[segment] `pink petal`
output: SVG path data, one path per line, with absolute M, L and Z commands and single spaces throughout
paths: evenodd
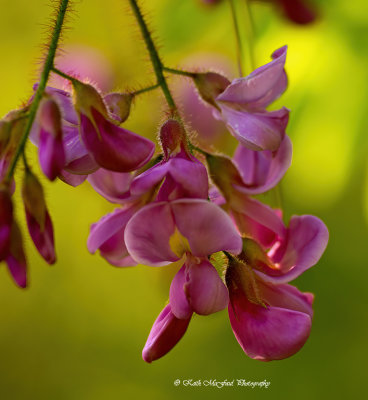
M 178 260 L 180 257 L 173 253 L 170 247 L 169 241 L 175 230 L 175 223 L 171 209 L 170 203 L 164 202 L 153 203 L 144 207 L 131 218 L 126 227 L 125 234 L 125 241 L 128 251 L 137 262 L 153 266 L 162 266 Z
M 79 175 L 73 174 L 69 172 L 64 169 L 65 170 L 62 170 L 59 176 L 59 180 L 60 179 L 64 182 L 74 187 L 75 187 L 81 184 L 87 179 L 87 175 Z
M 42 129 L 41 129 L 40 133 L 39 150 L 39 159 L 41 167 L 45 175 L 52 181 L 58 176 L 65 165 L 65 153 L 63 143 L 60 139 L 56 138 L 51 134 Z
M 97 193 L 104 197 L 109 201 L 113 203 L 123 203 L 130 195 L 130 184 L 132 180 L 132 175 L 129 173 L 121 173 L 110 171 L 100 168 L 100 169 L 88 176 L 88 180 L 91 185 Z
M 278 149 L 275 153 L 267 150 L 263 151 L 254 151 L 245 147 L 240 144 L 237 149 L 233 159 L 239 171 L 244 182 L 244 186 L 234 185 L 235 188 L 247 194 L 256 194 L 263 193 L 276 186 L 283 177 L 285 173 L 291 164 L 292 154 L 292 146 L 291 141 L 286 134 Z
M 254 71 L 247 77 L 235 79 L 215 100 L 221 102 L 235 103 L 241 105 L 246 105 L 248 109 L 251 108 L 255 109 L 260 108 L 265 108 L 285 91 L 287 84 L 287 80 L 284 68 L 286 57 L 287 45 L 275 51 L 272 55 L 273 61 L 267 64 L 262 66 Z
M 162 311 L 154 323 L 142 353 L 143 360 L 149 363 L 160 358 L 169 352 L 179 341 L 185 333 L 189 324 L 191 317 L 184 319 L 177 319 L 171 311 L 170 303 Z
M 193 311 L 187 297 L 187 286 L 189 278 L 187 271 L 186 265 L 184 264 L 175 276 L 171 284 L 170 289 L 170 303 L 172 312 L 174 316 L 180 319 L 187 319 L 192 315 Z
M 149 140 L 135 134 L 116 125 L 109 121 L 98 111 L 93 108 L 91 110 L 95 122 L 95 126 L 85 115 L 81 114 L 81 136 L 85 145 L 96 161 L 100 166 L 106 169 L 118 172 L 127 172 L 135 170 L 147 163 L 153 155 L 155 148 L 154 144 Z
M 239 254 L 242 247 L 242 241 L 230 217 L 219 207 L 207 201 L 198 199 L 184 199 L 173 201 L 171 204 L 176 224 L 181 234 L 187 238 L 190 245 L 191 252 L 194 256 L 201 257 L 205 257 L 213 253 L 223 250 L 231 252 L 235 254 Z
M 234 137 L 244 146 L 252 150 L 258 151 L 263 150 L 269 150 L 274 151 L 278 149 L 285 135 L 285 131 L 289 117 L 289 110 L 284 107 L 280 110 L 268 112 L 269 111 L 251 113 L 246 111 L 240 111 L 225 105 L 220 104 L 223 119 Z

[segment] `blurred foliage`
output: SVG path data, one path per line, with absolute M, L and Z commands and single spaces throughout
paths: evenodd
M 289 76 L 289 89 L 274 106 L 286 105 L 292 110 L 288 133 L 293 138 L 294 151 L 293 164 L 282 184 L 284 205 L 287 214 L 313 213 L 324 219 L 330 230 L 330 244 L 321 262 L 297 280 L 298 288 L 316 293 L 314 325 L 311 336 L 304 348 L 295 356 L 280 362 L 263 363 L 246 358 L 233 336 L 226 312 L 206 317 L 195 317 L 182 341 L 163 359 L 147 366 L 141 359 L 141 352 L 152 323 L 167 299 L 169 283 L 175 267 L 159 268 L 140 267 L 120 269 L 110 266 L 97 255 L 90 255 L 86 248 L 89 225 L 114 208 L 85 184 L 75 189 L 60 182 L 52 184 L 43 180 L 55 228 L 58 263 L 49 268 L 37 254 L 28 237 L 26 243 L 30 269 L 30 288 L 24 291 L 16 288 L 4 266 L 0 266 L 0 355 L 0 399 L 99 399 L 132 398 L 173 399 L 230 396 L 234 398 L 290 398 L 295 396 L 299 399 L 364 398 L 366 370 L 368 326 L 366 307 L 368 299 L 365 283 L 368 278 L 367 246 L 368 200 L 367 130 L 368 4 L 365 0 L 314 0 L 320 11 L 320 20 L 311 26 L 298 27 L 284 20 L 266 3 L 251 4 L 255 25 L 255 51 L 257 67 L 268 60 L 273 50 L 285 44 L 289 46 L 286 68 Z M 107 59 L 116 77 L 111 88 L 138 88 L 155 82 L 144 45 L 125 0 L 99 1 L 75 1 L 63 46 L 74 44 L 95 48 Z M 178 67 L 190 56 L 216 53 L 236 64 L 235 46 L 229 10 L 226 2 L 214 8 L 205 7 L 195 0 L 142 0 L 141 3 L 166 63 Z M 2 55 L 0 82 L 3 94 L 0 99 L 0 115 L 6 113 L 28 99 L 37 76 L 42 40 L 50 12 L 47 0 L 0 0 L 0 51 Z M 126 126 L 132 130 L 153 138 L 163 117 L 159 93 L 149 93 L 138 99 Z M 172 382 L 176 379 L 225 379 L 267 380 L 272 383 L 268 389 L 175 387 Z M 17 213 L 24 224 L 23 210 L 18 196 Z M 30 144 L 28 152 L 35 161 L 34 150 Z M 193 61 L 193 68 L 201 67 Z

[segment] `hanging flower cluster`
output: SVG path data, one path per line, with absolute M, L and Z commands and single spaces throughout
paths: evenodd
M 215 72 L 186 73 L 192 80 L 201 98 L 213 111 L 213 118 L 223 121 L 239 144 L 233 157 L 200 149 L 189 140 L 186 128 L 172 98 L 163 73 L 165 69 L 156 51 L 151 49 L 159 83 L 149 90 L 161 86 L 171 109 L 159 130 L 160 150 L 149 140 L 124 128 L 121 124 L 129 117 L 132 100 L 137 93 L 112 93 L 104 95 L 92 85 L 65 74 L 52 66 L 49 70 L 71 80 L 70 91 L 47 87 L 45 79 L 34 87 L 35 93 L 26 106 L 7 115 L 0 123 L 0 261 L 5 261 L 16 283 L 23 288 L 27 284 L 26 261 L 20 231 L 14 217 L 12 196 L 15 189 L 13 174 L 17 159 L 23 150 L 25 170 L 22 193 L 29 233 L 40 255 L 51 265 L 56 260 L 52 222 L 44 199 L 43 188 L 27 162 L 23 147 L 28 136 L 38 148 L 40 167 L 49 180 L 59 179 L 75 187 L 87 179 L 97 193 L 119 206 L 91 227 L 87 245 L 91 253 L 99 252 L 112 266 L 123 267 L 145 264 L 154 267 L 161 267 L 179 261 L 181 266 L 171 283 L 168 302 L 154 323 L 143 351 L 143 359 L 148 362 L 158 359 L 172 349 L 186 332 L 193 314 L 208 315 L 227 308 L 232 329 L 241 347 L 249 357 L 266 361 L 286 358 L 297 352 L 309 337 L 313 313 L 311 293 L 303 293 L 288 283 L 318 262 L 327 245 L 328 231 L 322 221 L 311 215 L 293 216 L 285 226 L 281 210 L 272 208 L 253 197 L 276 187 L 291 164 L 292 144 L 285 132 L 289 117 L 288 108 L 271 111 L 267 109 L 287 88 L 285 65 L 287 49 L 285 45 L 272 54 L 272 61 L 253 71 L 250 75 L 230 81 L 224 76 Z M 142 28 L 145 23 L 135 0 L 129 0 Z

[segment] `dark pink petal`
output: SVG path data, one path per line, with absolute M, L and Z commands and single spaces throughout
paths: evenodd
M 42 170 L 47 177 L 52 181 L 59 175 L 65 164 L 65 153 L 62 140 L 58 138 L 56 138 L 51 134 L 42 129 L 41 129 L 40 133 L 39 150 L 39 159 Z
M 255 151 L 266 150 L 274 151 L 278 149 L 285 135 L 285 131 L 289 117 L 289 110 L 284 107 L 280 110 L 268 112 L 268 111 L 250 113 L 250 112 L 237 110 L 225 105 L 220 104 L 223 119 L 227 125 L 230 131 L 233 135 L 241 144 L 250 149 Z
M 100 168 L 100 169 L 88 176 L 88 180 L 91 185 L 97 193 L 104 197 L 109 201 L 113 203 L 121 203 L 125 201 L 130 195 L 130 184 L 132 180 L 132 175 L 129 173 L 121 173 L 110 171 Z
M 309 2 L 305 0 L 277 0 L 283 9 L 285 14 L 289 19 L 295 23 L 303 25 L 311 23 L 315 20 L 317 15 L 315 11 L 311 6 Z
M 178 260 L 181 256 L 176 255 L 172 250 L 169 243 L 171 237 L 175 231 L 175 221 L 171 210 L 170 203 L 164 202 L 153 203 L 144 207 L 131 218 L 126 227 L 125 234 L 125 243 L 129 253 L 137 262 L 153 266 L 162 266 Z
M 291 141 L 286 134 L 278 149 L 276 152 L 267 151 L 254 151 L 245 147 L 240 144 L 235 153 L 233 159 L 239 171 L 244 182 L 243 186 L 234 184 L 234 187 L 244 193 L 253 195 L 254 194 L 264 193 L 277 185 L 284 175 L 291 163 L 292 155 L 292 146 Z
M 272 260 L 278 263 L 280 271 L 279 276 L 270 276 L 256 272 L 261 276 L 263 280 L 278 283 L 286 283 L 296 278 L 306 270 L 313 266 L 317 263 L 324 252 L 327 246 L 329 235 L 328 230 L 324 223 L 316 217 L 311 215 L 306 215 L 302 216 L 294 216 L 290 219 L 287 241 L 284 246 L 282 258 L 279 261 L 272 253 L 272 249 L 269 255 Z
M 133 206 L 132 207 L 123 209 L 117 209 L 113 212 L 105 216 L 98 222 L 92 225 L 87 243 L 88 250 L 93 253 L 99 248 L 101 256 L 105 258 L 110 264 L 117 266 L 132 266 L 137 264 L 130 256 L 127 250 L 124 240 L 124 234 L 127 223 L 134 214 L 137 208 Z
M 208 315 L 217 312 L 226 308 L 229 301 L 229 296 L 228 291 L 217 272 L 211 263 L 205 259 L 200 260 L 196 260 L 192 257 L 190 257 L 186 264 L 186 271 L 188 276 L 184 291 L 187 295 L 189 303 L 194 312 L 201 315 Z
M 27 267 L 25 257 L 24 258 L 20 260 L 16 259 L 13 255 L 9 254 L 6 259 L 6 262 L 8 266 L 8 268 L 15 282 L 19 287 L 24 288 L 27 286 Z
M 41 229 L 40 225 L 32 215 L 26 210 L 26 217 L 28 229 L 31 237 L 39 253 L 44 258 L 47 263 L 51 264 L 55 263 L 56 259 L 54 245 L 54 240 L 53 227 L 51 219 L 49 214 L 46 210 L 45 221 L 45 226 Z
M 291 309 L 274 306 L 269 306 L 265 307 L 253 303 L 247 300 L 245 296 L 238 293 L 231 295 L 231 302 L 228 308 L 230 321 L 234 334 L 240 345 L 248 356 L 255 359 L 265 361 L 278 360 L 286 358 L 291 356 L 300 350 L 305 343 L 309 336 L 311 327 L 311 318 L 309 314 Z
M 93 108 L 90 109 L 94 119 L 94 124 L 89 118 L 82 113 L 80 117 L 81 123 L 80 130 L 82 139 L 85 145 L 97 163 L 102 167 L 106 169 L 118 172 L 127 172 L 135 170 L 147 163 L 153 155 L 155 148 L 154 144 L 149 140 L 133 133 L 118 126 L 107 120 L 100 112 Z
M 265 240 L 268 241 L 263 235 L 272 236 L 273 233 L 282 238 L 286 237 L 287 230 L 278 212 L 267 205 L 262 203 L 255 199 L 253 199 L 243 193 L 237 192 L 231 202 L 231 206 L 235 219 L 240 230 L 244 233 L 247 226 L 250 230 L 249 234 L 252 232 L 257 236 L 250 235 L 263 244 Z M 270 231 L 265 231 L 264 228 L 266 228 Z M 258 228 L 257 225 L 261 225 Z
M 154 323 L 142 353 L 143 360 L 149 363 L 160 358 L 169 352 L 179 341 L 185 333 L 189 324 L 191 317 L 184 319 L 179 319 L 175 317 L 171 311 L 170 303 L 162 311 Z
M 197 257 L 205 257 L 211 254 L 222 250 L 226 250 L 235 254 L 239 254 L 242 247 L 242 241 L 230 217 L 219 207 L 214 204 L 204 200 L 196 199 L 185 199 L 171 202 L 171 206 L 176 224 L 181 234 L 186 237 L 190 245 L 191 253 Z
M 155 165 L 136 177 L 131 184 L 131 194 L 135 196 L 139 196 L 145 194 L 155 186 L 161 182 L 169 172 L 170 164 L 167 162 L 162 162 Z
M 244 107 L 248 110 L 264 109 L 285 91 L 287 84 L 287 79 L 284 69 L 286 58 L 287 45 L 275 51 L 272 55 L 273 61 L 256 69 L 247 77 L 235 79 L 216 99 L 216 101 L 225 103 L 233 103 Z

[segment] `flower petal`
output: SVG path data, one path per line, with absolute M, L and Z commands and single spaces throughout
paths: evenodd
M 143 360 L 149 363 L 160 358 L 169 352 L 179 341 L 185 333 L 189 324 L 191 317 L 184 319 L 177 319 L 171 311 L 170 303 L 162 311 L 154 323 L 142 353 Z
M 192 315 L 193 311 L 188 301 L 187 294 L 187 286 L 189 277 L 185 263 L 177 273 L 174 278 L 171 284 L 170 289 L 170 303 L 172 312 L 176 317 L 180 319 L 184 319 L 188 318 Z
M 201 257 L 205 257 L 211 254 L 222 250 L 226 250 L 235 254 L 239 254 L 242 247 L 242 241 L 230 217 L 219 207 L 207 201 L 198 199 L 184 199 L 171 202 L 171 204 L 176 224 L 182 235 L 186 237 L 190 245 L 191 252 L 194 256 Z

